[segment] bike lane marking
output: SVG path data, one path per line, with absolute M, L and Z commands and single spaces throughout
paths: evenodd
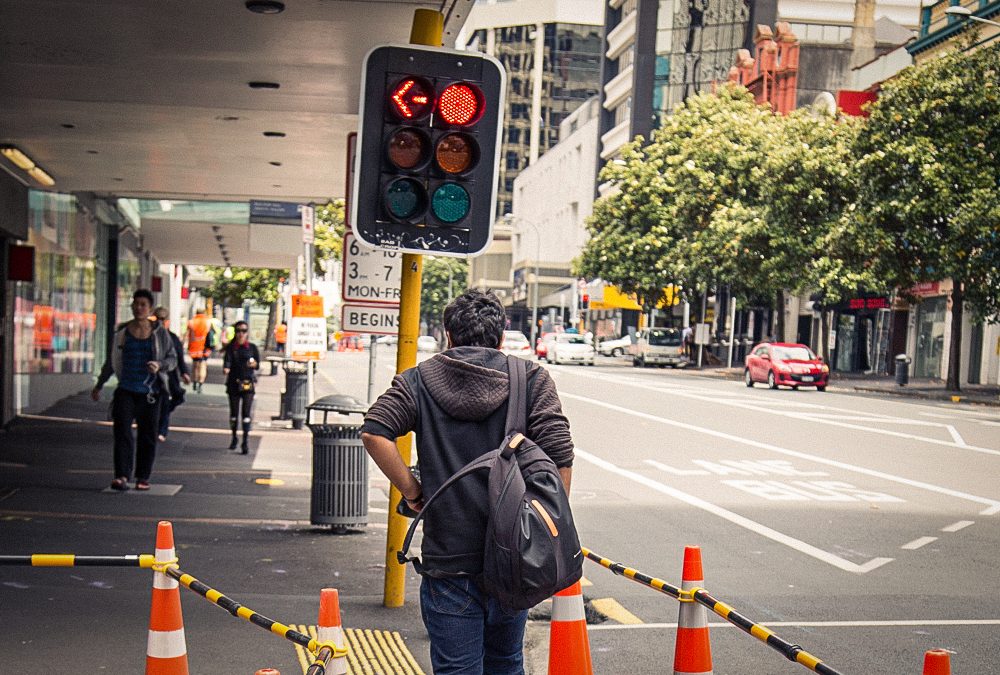
M 893 558 L 878 557 L 860 565 L 837 556 L 805 542 L 780 532 L 746 517 L 643 475 L 623 468 L 580 449 L 576 447 L 575 456 L 603 469 L 629 479 L 637 483 L 720 517 L 732 523 L 845 571 L 857 574 L 863 574 L 893 561 Z

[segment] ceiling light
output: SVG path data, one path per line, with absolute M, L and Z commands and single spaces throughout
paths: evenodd
M 285 8 L 284 3 L 277 0 L 246 0 L 245 4 L 246 8 L 252 12 L 260 14 L 277 14 L 282 12 Z
M 62 128 L 69 129 L 74 129 L 76 125 L 69 123 L 64 123 L 60 125 Z
M 15 147 L 9 146 L 0 147 L 0 153 L 19 168 L 26 171 L 34 167 L 35 165 L 33 161 L 25 154 Z
M 272 131 L 266 131 L 262 133 L 266 137 L 278 138 L 282 138 L 286 136 L 286 132 Z
M 86 153 L 89 154 L 96 155 L 100 153 L 96 150 L 87 150 Z
M 216 120 L 225 121 L 237 121 L 240 119 L 238 116 L 228 115 L 221 115 L 215 117 Z
M 168 212 L 172 210 L 173 206 L 171 200 L 160 200 L 159 203 L 160 207 L 163 212 Z
M 248 82 L 248 86 L 253 89 L 276 89 L 280 88 L 280 84 L 275 82 L 261 81 L 252 81 Z
M 278 161 L 270 161 L 269 164 L 273 166 L 278 167 L 282 166 L 282 163 Z
M 51 187 L 55 185 L 55 181 L 52 177 L 39 167 L 36 166 L 26 171 L 30 176 L 40 184 L 47 187 Z

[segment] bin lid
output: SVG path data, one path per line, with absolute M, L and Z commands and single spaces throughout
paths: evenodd
M 365 413 L 368 409 L 368 405 L 351 396 L 342 394 L 335 394 L 321 397 L 307 406 L 307 409 L 323 412 L 335 412 L 344 414 L 355 413 Z

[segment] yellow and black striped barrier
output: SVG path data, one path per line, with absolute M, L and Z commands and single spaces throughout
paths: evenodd
M 317 661 L 307 670 L 307 675 L 324 675 L 328 664 L 333 658 L 346 658 L 347 650 L 328 642 L 321 642 L 284 624 L 262 615 L 244 606 L 207 585 L 192 576 L 181 571 L 174 562 L 153 563 L 152 568 L 176 580 L 182 585 L 235 616 L 303 647 L 316 656 Z
M 617 574 L 623 576 L 674 598 L 682 602 L 696 602 L 704 606 L 725 620 L 779 652 L 789 660 L 800 664 L 822 675 L 842 675 L 839 671 L 823 663 L 817 658 L 800 647 L 784 640 L 765 627 L 736 612 L 733 608 L 711 596 L 705 589 L 697 588 L 685 591 L 660 579 L 646 575 L 634 569 L 602 557 L 586 548 L 581 547 L 583 554 L 589 559 Z
M 137 567 L 147 569 L 153 568 L 155 557 L 149 554 L 114 556 L 83 556 L 72 554 L 33 554 L 31 555 L 0 555 L 0 566 L 66 567 L 102 566 L 119 567 Z

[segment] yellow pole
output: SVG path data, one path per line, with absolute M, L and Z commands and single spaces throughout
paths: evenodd
M 399 323 L 399 336 L 397 348 L 397 374 L 416 365 L 416 343 L 419 332 L 422 256 L 405 253 L 402 258 L 402 269 Z M 396 513 L 396 508 L 401 499 L 401 493 L 392 485 L 390 492 L 385 564 L 384 599 L 383 604 L 387 607 L 400 607 L 404 605 L 405 587 L 405 567 L 398 563 L 396 552 L 401 549 L 408 525 L 407 519 Z M 443 31 L 443 15 L 438 11 L 416 8 L 411 29 L 410 43 L 437 47 L 441 46 Z M 404 464 L 409 466 L 411 462 L 412 433 L 397 439 L 397 446 Z

